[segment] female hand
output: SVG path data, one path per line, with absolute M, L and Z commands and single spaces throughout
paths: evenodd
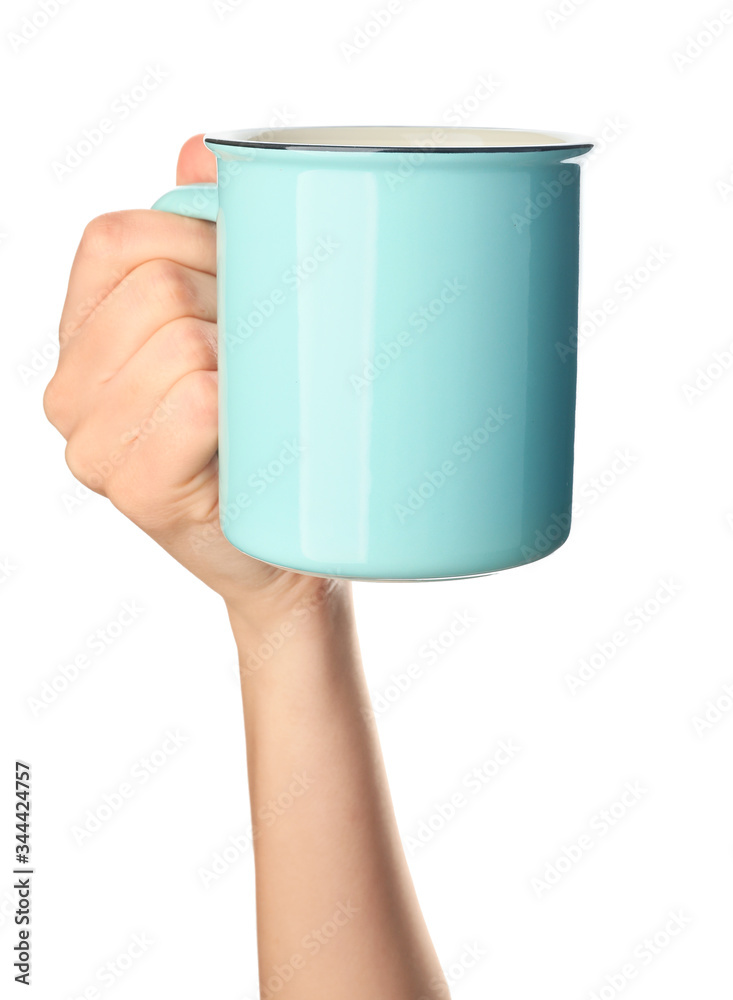
M 191 571 L 225 598 L 231 615 L 263 625 L 271 615 L 282 615 L 282 604 L 338 588 L 340 584 L 281 570 L 242 554 L 226 541 L 219 526 L 217 435 L 216 235 L 213 223 L 152 210 L 132 210 L 103 214 L 87 224 L 73 263 L 60 326 L 60 356 L 57 371 L 45 391 L 44 406 L 49 419 L 67 440 L 66 459 L 77 480 L 104 496 Z M 185 142 L 178 160 L 177 183 L 216 180 L 215 158 L 197 135 Z

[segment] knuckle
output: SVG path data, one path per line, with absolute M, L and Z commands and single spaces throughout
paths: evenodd
M 93 427 L 87 421 L 70 433 L 65 450 L 65 460 L 74 478 L 87 488 L 103 496 L 107 496 L 109 479 L 115 467 L 111 457 L 100 456 Z
M 218 411 L 218 405 L 217 384 L 211 373 L 204 370 L 198 370 L 188 374 L 179 384 L 181 393 L 185 402 L 185 408 L 195 420 L 205 421 L 216 418 Z
M 81 442 L 79 435 L 73 435 L 68 439 L 65 451 L 65 461 L 75 479 L 90 489 L 99 490 L 100 482 L 93 482 L 94 474 L 91 468 L 86 449 Z
M 69 430 L 74 422 L 76 411 L 76 399 L 73 393 L 69 392 L 57 373 L 49 382 L 45 388 L 42 400 L 44 414 L 48 420 L 64 437 L 68 437 Z
M 48 383 L 44 391 L 42 403 L 45 416 L 52 425 L 57 426 L 61 415 L 61 396 L 58 385 L 58 380 L 54 377 Z
M 177 309 L 187 309 L 195 306 L 198 298 L 195 285 L 185 268 L 173 261 L 166 259 L 159 259 L 146 264 L 146 279 L 150 293 L 167 306 Z
M 168 333 L 168 338 L 171 355 L 181 360 L 187 367 L 192 369 L 205 368 L 211 364 L 213 354 L 210 337 L 200 322 L 187 317 L 171 324 Z
M 96 217 L 87 224 L 82 235 L 81 248 L 86 256 L 98 258 L 105 258 L 117 255 L 121 252 L 129 240 L 131 225 L 130 212 L 116 211 L 105 213 Z

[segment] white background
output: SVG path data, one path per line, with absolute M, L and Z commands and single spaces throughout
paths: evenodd
M 240 3 L 67 0 L 44 25 L 38 3 L 12 1 L 2 11 L 3 183 L 0 254 L 4 311 L 0 396 L 4 433 L 0 605 L 3 621 L 0 900 L 0 983 L 22 996 L 11 970 L 12 762 L 19 755 L 34 765 L 34 997 L 72 1000 L 94 985 L 100 997 L 240 1000 L 256 996 L 253 869 L 248 850 L 206 889 L 199 874 L 248 826 L 245 756 L 234 648 L 221 602 L 97 495 L 68 508 L 76 486 L 63 461 L 63 444 L 40 410 L 71 259 L 86 221 L 107 210 L 146 206 L 174 183 L 177 149 L 193 132 L 282 124 L 447 124 L 459 104 L 469 124 L 563 130 L 605 137 L 583 171 L 583 232 L 575 522 L 569 542 L 551 558 L 485 579 L 429 584 L 357 584 L 358 621 L 371 691 L 394 699 L 378 718 L 400 825 L 426 917 L 457 998 L 730 998 L 733 700 L 729 634 L 733 511 L 730 445 L 733 332 L 730 309 L 733 142 L 729 125 L 733 24 L 724 24 L 684 61 L 674 59 L 722 8 L 715 4 L 589 0 L 548 17 L 560 4 L 404 0 L 387 27 L 351 58 L 343 48 L 383 2 L 244 0 Z M 125 600 L 144 611 L 51 705 L 33 713 L 33 700 L 86 645 L 89 634 L 114 622 Z M 133 797 L 81 845 L 73 831 L 125 780 L 134 785 Z M 60 179 L 52 167 L 102 118 L 112 116 L 115 130 Z M 476 618 L 466 635 L 429 666 L 418 650 L 465 610 Z M 471 769 L 492 757 L 501 739 L 522 748 L 478 793 L 462 783 Z M 168 729 L 187 740 L 145 784 L 130 773 L 165 742 Z M 153 942 L 109 988 L 96 977 L 102 964 L 123 958 L 136 933 Z M 166 75 L 124 119 L 111 109 L 144 80 L 149 65 Z M 535 886 L 585 833 L 591 844 L 547 890 Z M 638 783 L 637 797 L 604 835 L 598 816 L 620 798 L 627 783 Z M 424 674 L 396 699 L 391 678 L 418 662 Z M 595 652 L 593 677 L 572 694 L 567 680 Z M 463 802 L 442 829 L 435 810 L 462 790 Z M 25 43 L 16 41 L 27 17 L 39 27 Z M 682 915 L 679 934 L 664 936 L 672 911 Z M 664 606 L 653 601 L 663 581 L 675 592 Z M 654 250 L 666 260 L 653 273 L 643 267 Z M 485 952 L 468 970 L 466 947 Z M 481 77 L 499 84 L 488 98 Z

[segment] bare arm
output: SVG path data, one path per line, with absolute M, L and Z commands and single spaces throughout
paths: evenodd
M 360 659 L 349 584 L 303 578 L 273 616 L 253 622 L 230 614 L 240 654 L 256 869 L 260 981 L 262 995 L 303 1000 L 348 997 L 352 1000 L 416 1000 L 449 996 L 418 904 L 400 840 Z M 278 644 L 282 636 L 282 646 L 270 656 L 269 649 Z
M 59 366 L 43 397 L 47 416 L 67 440 L 66 458 L 77 480 L 103 495 L 225 600 L 240 654 L 250 790 L 255 836 L 259 959 L 262 997 L 298 1000 L 434 1000 L 448 995 L 414 892 L 399 838 L 360 663 L 349 584 L 302 576 L 265 565 L 237 551 L 222 537 L 218 517 L 218 481 L 215 235 L 212 223 L 150 211 L 129 211 L 100 217 L 87 226 L 74 261 L 61 320 Z M 178 183 L 215 179 L 214 159 L 196 136 L 183 147 L 178 166 Z M 274 653 L 263 659 L 260 652 L 269 635 Z

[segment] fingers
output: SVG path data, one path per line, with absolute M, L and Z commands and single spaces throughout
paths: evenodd
M 217 372 L 209 370 L 188 371 L 174 383 L 145 417 L 130 421 L 130 406 L 105 400 L 75 428 L 67 443 L 66 460 L 74 476 L 87 487 L 106 496 L 143 529 L 154 535 L 169 528 L 173 531 L 182 519 L 206 521 L 216 500 L 216 460 L 218 432 Z
M 216 249 L 215 225 L 150 209 L 101 215 L 86 227 L 74 261 L 61 321 L 59 366 L 43 397 L 47 415 L 67 439 L 67 463 L 80 482 L 110 498 L 114 504 L 151 534 L 164 531 L 171 524 L 216 518 L 217 494 Z M 179 158 L 179 180 L 190 181 L 215 179 L 215 158 L 203 145 L 198 136 L 185 143 Z
M 216 324 L 185 317 L 169 322 L 155 332 L 113 378 L 103 384 L 84 409 L 76 405 L 76 415 L 68 433 L 66 460 L 77 479 L 89 488 L 110 497 L 126 514 L 140 521 L 148 505 L 153 519 L 161 505 L 166 508 L 182 489 L 196 481 L 213 460 L 217 449 Z M 62 402 L 69 399 L 69 389 L 62 389 L 57 396 Z M 50 412 L 52 423 L 63 423 L 63 416 Z
M 86 392 L 83 398 L 74 400 L 72 412 L 55 412 L 51 414 L 52 420 L 68 440 L 78 429 L 83 436 L 88 433 L 98 439 L 97 447 L 100 453 L 108 453 L 130 441 L 143 421 L 157 408 L 173 385 L 193 371 L 216 371 L 216 324 L 185 317 L 166 324 L 154 334 L 116 375 L 99 387 L 97 392 Z M 59 398 L 68 401 L 72 396 L 67 386 L 61 388 Z
M 127 423 L 142 419 L 155 409 L 172 386 L 193 371 L 217 371 L 216 323 L 185 317 L 167 323 L 156 332 L 103 388 L 105 406 L 114 411 L 124 412 Z M 114 429 L 121 433 L 128 429 L 120 426 Z
M 161 423 L 159 435 L 151 436 L 139 451 L 154 491 L 170 491 L 180 500 L 182 492 L 198 490 L 201 475 L 209 476 L 211 460 L 216 456 L 218 444 L 218 372 L 209 370 L 191 371 L 172 386 L 162 403 L 175 418 Z
M 173 321 L 189 319 L 190 323 L 175 328 L 165 340 L 173 354 L 178 348 L 189 351 L 196 342 L 196 335 L 216 320 L 216 280 L 214 276 L 185 267 L 167 258 L 143 263 L 131 273 L 112 295 L 108 296 L 61 351 L 56 374 L 48 392 L 65 401 L 65 406 L 57 406 L 52 420 L 66 437 L 84 413 L 101 387 L 116 375 L 156 332 Z
M 213 223 L 154 210 L 134 210 L 108 213 L 92 220 L 85 229 L 74 259 L 60 324 L 60 340 L 62 348 L 72 339 L 81 325 L 135 268 L 146 262 L 171 256 L 171 248 L 175 248 L 175 261 L 182 266 L 212 274 L 216 273 L 216 246 L 215 227 Z

